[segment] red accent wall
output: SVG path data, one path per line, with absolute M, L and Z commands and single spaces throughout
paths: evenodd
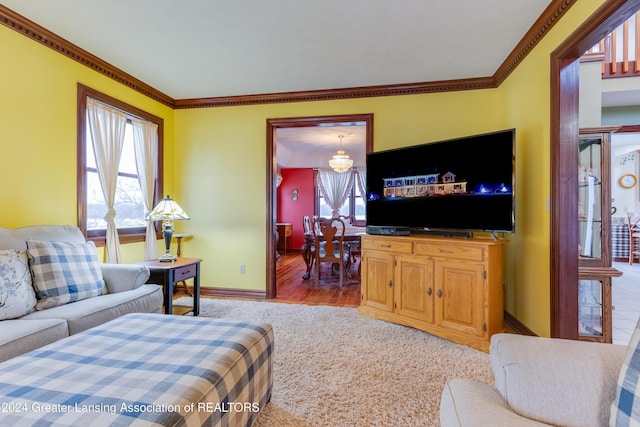
M 281 169 L 282 181 L 277 190 L 277 223 L 292 223 L 292 235 L 289 247 L 293 249 L 300 249 L 304 241 L 303 230 L 303 215 L 313 216 L 314 212 L 315 195 L 314 180 L 314 171 L 310 168 L 293 168 L 289 169 Z M 292 200 L 292 190 L 298 189 L 297 196 L 297 201 Z

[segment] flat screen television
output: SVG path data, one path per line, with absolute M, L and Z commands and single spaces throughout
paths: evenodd
M 367 154 L 367 190 L 366 217 L 368 231 L 373 234 L 390 234 L 389 229 L 401 229 L 413 233 L 428 233 L 445 234 L 459 232 L 472 235 L 473 231 L 502 232 L 515 232 L 514 178 L 515 146 L 515 129 L 494 132 Z M 380 228 L 387 231 L 380 233 Z

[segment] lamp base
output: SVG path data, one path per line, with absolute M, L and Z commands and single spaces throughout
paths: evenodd
M 157 259 L 161 262 L 172 262 L 177 260 L 177 258 L 176 256 L 171 254 L 172 253 L 166 253 L 161 256 Z

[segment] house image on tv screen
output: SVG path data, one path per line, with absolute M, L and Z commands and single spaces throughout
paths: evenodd
M 419 197 L 442 196 L 467 193 L 467 181 L 456 181 L 456 175 L 449 171 L 439 178 L 440 174 L 431 174 L 389 178 L 383 178 L 384 184 L 383 197 L 386 199 Z

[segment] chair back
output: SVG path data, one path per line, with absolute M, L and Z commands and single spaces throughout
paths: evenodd
M 316 256 L 319 262 L 331 262 L 343 264 L 344 260 L 344 242 L 345 225 L 343 220 L 339 218 L 322 218 L 316 217 L 313 221 L 313 225 L 312 229 L 314 237 L 314 243 L 316 247 Z
M 636 232 L 640 232 L 640 212 L 627 212 L 627 218 L 629 230 L 632 233 Z
M 627 212 L 627 221 L 629 236 L 629 265 L 633 264 L 634 259 L 638 258 L 640 262 L 640 247 L 639 243 L 640 237 L 640 212 Z
M 311 220 L 310 216 L 306 215 L 304 216 L 303 217 L 303 226 L 304 234 L 310 234 L 312 233 L 311 228 Z

